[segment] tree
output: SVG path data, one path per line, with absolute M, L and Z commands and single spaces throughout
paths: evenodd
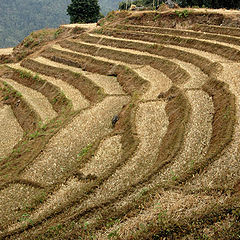
M 70 22 L 73 23 L 89 23 L 96 22 L 99 20 L 100 16 L 100 8 L 98 2 L 98 0 L 72 0 L 72 3 L 68 6 L 67 11 L 67 12 L 70 17 Z

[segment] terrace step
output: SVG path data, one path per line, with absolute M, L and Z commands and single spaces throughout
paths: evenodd
M 190 63 L 186 63 L 177 59 L 171 58 L 167 60 L 169 60 L 179 66 L 186 72 L 191 76 L 188 82 L 184 84 L 184 88 L 199 88 L 207 81 L 208 77 L 207 75 L 202 72 L 199 68 Z M 126 42 L 126 46 L 125 48 L 123 43 L 124 41 L 123 39 L 111 38 L 105 37 L 99 38 L 94 39 L 94 35 L 88 35 L 86 41 L 89 39 L 94 41 L 98 41 L 98 45 L 96 46 L 102 45 L 103 39 L 107 38 L 106 39 L 111 41 L 111 46 L 115 46 L 115 49 L 120 49 L 125 51 L 126 50 L 132 51 L 133 48 L 134 50 L 134 46 L 130 46 L 130 50 L 129 50 L 128 45 L 129 41 L 125 41 Z M 154 76 L 159 76 L 157 75 L 162 73 L 156 70 L 155 69 L 155 73 L 153 67 L 152 70 L 153 75 L 150 70 L 146 75 L 145 73 L 145 78 L 146 80 L 148 75 L 148 81 L 152 82 L 150 78 Z M 140 69 L 144 69 L 145 68 L 141 68 L 135 71 L 139 73 Z M 104 41 L 103 45 L 106 46 L 108 42 L 107 40 L 106 44 Z M 141 43 L 142 47 L 144 44 L 142 41 Z M 162 92 L 160 87 L 159 91 Z M 166 89 L 164 90 L 166 91 L 170 88 Z M 117 45 L 120 43 L 120 46 Z M 146 51 L 148 50 L 146 47 Z M 166 79 L 165 77 L 165 81 L 167 81 Z M 84 38 L 83 41 L 85 42 Z M 179 58 L 183 59 L 180 57 L 179 57 Z M 157 55 L 152 55 L 155 56 Z
M 10 186 L 0 191 L 0 223 L 1 229 L 0 227 L 0 232 L 10 226 L 6 225 L 6 223 L 12 222 L 23 221 L 24 219 L 28 219 L 29 214 L 26 213 L 27 209 L 26 206 L 30 205 L 35 201 L 33 200 L 42 197 L 40 196 L 44 197 L 44 191 L 40 189 L 25 185 L 19 184 L 11 184 Z
M 21 139 L 23 135 L 23 129 L 22 129 L 13 113 L 13 112 L 10 106 L 5 105 L 1 108 L 0 109 L 0 127 L 1 125 L 0 132 L 0 159 L 5 156 L 6 156 L 11 152 L 13 148 Z
M 30 72 L 33 76 L 37 75 L 41 78 L 47 81 L 55 86 L 60 89 L 72 103 L 73 107 L 73 111 L 74 109 L 75 111 L 83 109 L 89 106 L 89 103 L 82 95 L 78 90 L 69 84 L 65 82 L 60 79 L 37 73 L 37 72 L 32 71 L 27 68 L 22 67 L 19 63 L 15 64 L 11 64 L 10 66 L 15 69 Z
M 223 68 L 222 73 L 218 75 L 218 79 L 228 84 L 230 91 L 235 95 L 236 105 L 236 119 L 234 131 L 231 142 L 227 148 L 226 147 L 224 151 L 220 158 L 215 161 L 203 174 L 197 174 L 193 180 L 187 184 L 187 189 L 193 191 L 198 191 L 205 188 L 208 189 L 212 189 L 221 187 L 223 189 L 234 189 L 234 186 L 238 183 L 239 179 L 240 171 L 240 165 L 239 161 L 240 153 L 239 149 L 240 143 L 240 88 L 239 84 L 240 70 L 240 64 L 234 63 L 232 64 L 222 64 Z
M 129 101 L 129 97 L 123 96 L 107 96 L 104 100 L 93 107 L 84 111 L 76 117 L 64 128 L 53 137 L 47 145 L 44 151 L 36 158 L 34 163 L 26 169 L 22 176 L 22 178 L 29 180 L 33 180 L 44 185 L 49 185 L 55 183 L 61 179 L 68 168 L 74 165 L 78 161 L 77 156 L 79 151 L 95 141 L 97 139 L 111 132 L 111 120 L 113 116 L 118 114 L 124 105 Z
M 115 166 L 121 161 L 122 155 L 122 142 L 121 144 L 122 137 L 121 135 L 117 135 L 103 140 L 100 144 L 97 150 L 95 155 L 85 166 L 80 169 L 81 173 L 85 176 L 90 175 L 88 174 L 94 175 L 99 178 L 104 177 L 104 176 L 109 169 L 114 167 Z
M 147 81 L 150 82 L 151 87 L 148 89 L 147 93 L 144 94 L 143 99 L 148 100 L 152 99 L 156 99 L 160 92 L 166 92 L 171 86 L 171 81 L 169 78 L 159 71 L 149 66 L 144 67 L 134 66 L 128 64 L 127 66 L 131 68 L 141 77 Z M 75 52 L 65 48 L 63 48 L 60 46 L 53 46 L 53 48 L 61 51 L 65 51 L 73 53 L 77 53 Z M 81 57 L 80 55 L 77 56 Z M 116 63 L 119 64 L 119 62 Z
M 38 209 L 31 215 L 31 220 L 37 220 L 42 219 L 58 210 L 61 206 L 69 204 L 70 202 L 75 200 L 68 197 L 74 192 L 79 192 L 79 196 L 83 187 L 88 185 L 88 180 L 85 179 L 89 177 L 89 180 L 91 180 L 90 176 L 94 176 L 95 178 L 99 178 L 103 177 L 108 170 L 113 167 L 121 160 L 122 148 L 121 140 L 121 136 L 114 136 L 106 139 L 101 142 L 97 150 L 95 155 L 84 167 L 79 169 L 79 176 L 76 176 L 68 180 L 60 189 L 53 193 L 47 201 Z M 20 226 L 22 224 L 18 224 L 13 227 Z
M 159 71 L 149 66 L 145 66 L 140 68 L 135 69 L 135 70 L 139 75 L 141 77 L 144 79 L 146 79 L 150 84 L 150 86 L 146 93 L 142 96 L 142 100 L 150 100 L 157 99 L 158 95 L 161 93 L 167 92 L 172 86 L 172 82 L 166 75 Z
M 98 44 L 93 44 L 82 42 L 78 40 L 73 41 L 67 41 L 60 43 L 61 46 L 76 51 L 89 54 L 94 56 L 98 56 L 130 64 L 145 65 L 149 65 L 157 70 L 161 71 L 168 76 L 171 80 L 177 84 L 181 84 L 188 81 L 190 77 L 188 73 L 182 69 L 176 64 L 171 61 L 161 57 L 147 53 L 129 49 L 120 48 L 105 46 Z
M 57 113 L 53 110 L 52 106 L 47 99 L 47 98 L 40 93 L 36 91 L 22 85 L 18 83 L 11 79 L 4 78 L 0 78 L 1 81 L 5 82 L 11 86 L 17 91 L 21 93 L 23 97 L 26 101 L 39 116 L 41 120 L 43 123 L 44 124 L 48 122 L 57 116 Z
M 66 52 L 77 54 L 78 54 L 79 58 L 84 56 L 89 57 L 91 57 L 97 60 L 104 61 L 112 63 L 116 65 L 120 65 L 125 64 L 123 65 L 131 68 L 133 69 L 138 68 L 139 68 L 139 65 L 135 64 L 132 64 L 124 63 L 120 61 L 114 60 L 99 56 L 93 56 L 89 54 L 78 51 L 76 51 L 77 49 L 68 45 L 68 44 L 66 45 L 62 42 L 60 42 L 59 45 L 54 45 L 53 48 L 54 49 L 61 51 Z M 72 43 L 70 42 L 69 42 L 70 44 Z M 109 71 L 111 70 L 110 68 Z
M 136 177 L 132 179 L 137 182 L 137 178 L 145 175 L 145 171 L 148 171 L 148 167 L 156 161 L 158 154 L 158 148 L 161 142 L 162 137 L 166 131 L 168 123 L 164 108 L 165 107 L 165 103 L 161 101 L 158 102 L 154 102 L 142 103 L 140 104 L 136 118 L 138 119 L 137 124 L 137 131 L 141 140 L 141 142 L 137 152 L 129 162 L 124 167 L 119 169 L 107 182 L 111 185 L 110 188 L 100 188 L 97 192 L 104 189 L 105 195 L 115 187 L 124 187 L 119 183 L 125 182 L 129 185 L 131 180 L 125 181 L 133 175 L 126 175 L 126 172 L 130 172 Z M 86 174 L 93 173 L 100 178 L 110 168 L 114 166 L 121 158 L 120 137 L 116 136 L 104 141 L 100 146 L 95 157 L 87 164 L 80 171 Z M 35 219 L 44 218 L 58 209 L 58 206 L 68 203 L 74 199 L 63 197 L 68 195 L 68 193 L 77 191 L 80 197 L 81 190 L 87 183 L 73 179 L 71 180 L 56 193 L 49 200 L 41 209 L 34 214 L 31 218 Z M 116 159 L 112 158 L 110 143 L 112 144 L 113 139 L 116 147 L 113 153 Z M 151 118 L 144 118 L 144 112 L 152 112 Z M 97 167 L 100 162 L 105 165 L 105 168 L 101 167 Z M 96 199 L 94 193 L 93 197 L 95 202 L 100 201 L 100 198 Z M 89 200 L 87 200 L 80 205 L 88 204 Z M 112 178 L 115 180 L 111 183 Z M 155 136 L 151 136 L 153 132 Z M 110 160 L 106 162 L 106 158 Z M 117 176 L 116 180 L 113 176 Z M 110 197 L 113 193 L 107 196 Z
M 177 60 L 178 59 L 173 59 L 171 60 L 183 68 L 186 72 L 188 72 L 189 73 L 191 77 L 189 81 L 181 86 L 181 88 L 187 89 L 196 88 L 202 88 L 202 87 L 206 82 L 208 80 L 208 76 L 202 72 L 199 68 L 192 64 Z
M 94 96 L 103 89 L 107 95 L 105 98 L 94 100 L 88 94 L 88 107 L 84 109 L 54 135 L 38 155 L 22 173 L 21 178 L 27 182 L 31 181 L 48 187 L 47 198 L 38 202 L 24 217 L 24 204 L 31 206 L 34 202 L 36 194 L 41 193 L 30 189 L 30 196 L 21 189 L 19 194 L 16 188 L 7 188 L 0 192 L 0 214 L 2 208 L 8 207 L 7 216 L 0 217 L 0 237 L 25 239 L 30 237 L 38 239 L 55 233 L 55 223 L 60 221 L 59 236 L 64 239 L 88 238 L 90 233 L 98 239 L 108 239 L 115 235 L 120 239 L 145 239 L 145 235 L 152 236 L 159 231 L 171 239 L 174 235 L 191 233 L 193 224 L 201 222 L 206 216 L 208 221 L 218 222 L 218 214 L 226 210 L 228 215 L 233 210 L 232 206 L 239 206 L 239 196 L 234 191 L 235 184 L 239 184 L 240 166 L 240 102 L 239 93 L 240 64 L 233 61 L 239 61 L 237 52 L 227 44 L 212 48 L 214 43 L 188 38 L 183 44 L 171 43 L 164 45 L 150 43 L 151 39 L 130 40 L 126 30 L 122 36 L 112 37 L 102 35 L 88 34 L 79 35 L 73 39 L 62 41 L 43 50 L 40 58 L 23 60 L 28 68 L 43 74 L 51 67 L 50 76 L 61 76 L 63 81 L 74 76 L 84 84 L 78 86 L 79 93 L 86 83 L 92 83 Z M 178 34 L 190 32 L 200 37 L 201 32 L 170 30 Z M 113 129 L 111 121 L 116 114 L 120 118 Z M 162 40 L 168 42 L 169 34 Z M 15 196 L 22 199 L 16 203 Z M 212 212 L 214 206 L 214 216 L 207 214 Z M 149 82 L 149 88 L 142 83 Z M 86 158 L 80 157 L 87 152 Z M 206 34 L 212 37 L 218 34 Z M 208 44 L 204 47 L 196 44 Z M 133 38 L 140 35 L 134 33 Z M 227 38 L 221 35 L 221 40 Z M 237 203 L 232 200 L 235 196 Z M 135 143 L 129 145 L 130 140 Z M 129 73 L 135 76 L 130 78 Z
M 154 165 L 158 165 L 157 161 L 159 148 L 163 137 L 166 133 L 168 122 L 167 117 L 165 111 L 165 107 L 166 103 L 159 101 L 158 102 L 154 101 L 155 102 L 150 102 L 140 103 L 135 117 L 138 137 L 140 138 L 140 143 L 137 150 L 131 158 L 122 166 L 118 167 L 110 177 L 97 189 L 95 193 L 91 194 L 83 203 L 78 206 L 79 212 L 82 209 L 94 208 L 94 206 L 101 204 L 106 201 L 107 202 L 111 199 L 114 199 L 119 192 L 117 191 L 123 190 L 128 187 L 137 182 L 151 172 L 151 167 Z M 150 118 L 144 118 L 144 111 L 152 113 Z M 126 174 L 127 172 L 132 174 L 128 175 Z M 109 201 L 113 202 L 113 200 Z
M 88 102 L 95 103 L 100 101 L 104 98 L 103 90 L 88 78 L 83 75 L 82 74 L 70 71 L 69 69 L 56 67 L 52 65 L 48 65 L 44 63 L 45 58 L 44 60 L 42 57 L 37 57 L 35 61 L 35 59 L 26 59 L 21 62 L 21 66 L 22 66 L 31 70 L 35 72 L 59 79 L 61 79 L 75 88 L 82 94 L 82 96 L 86 98 L 86 101 L 84 101 L 84 104 L 88 105 Z
M 225 43 L 230 44 L 229 46 L 234 45 L 236 45 L 236 48 L 240 47 L 240 35 L 239 37 L 235 37 L 227 35 L 213 34 L 204 32 L 200 32 L 189 30 L 177 29 L 169 28 L 165 28 L 146 26 L 126 25 L 117 25 L 116 27 L 117 29 L 121 29 L 133 31 L 146 32 L 168 35 L 178 36 L 185 37 L 194 38 L 204 40 L 208 40 Z M 240 33 L 240 28 L 239 31 Z
M 209 97 L 207 93 L 201 90 L 189 90 L 185 92 L 189 102 L 192 110 L 190 114 L 190 118 L 187 124 L 183 143 L 181 151 L 179 152 L 174 160 L 165 170 L 163 169 L 155 178 L 156 184 L 165 183 L 173 181 L 180 176 L 184 174 L 188 169 L 192 167 L 199 162 L 204 161 L 210 142 L 213 133 L 212 130 L 212 124 L 214 112 L 215 111 L 213 103 L 212 98 Z
M 146 51 L 150 53 L 153 51 L 152 49 L 157 48 L 157 51 L 154 51 L 156 54 L 168 58 L 175 58 L 181 61 L 192 63 L 203 70 L 206 74 L 211 75 L 211 70 L 208 68 L 211 64 L 212 72 L 216 71 L 216 67 L 213 66 L 213 62 L 233 62 L 225 58 L 216 54 L 207 52 L 192 48 L 173 45 L 163 44 L 158 44 L 150 42 L 141 40 L 136 40 L 124 38 L 108 36 L 109 35 L 84 34 L 81 39 L 93 42 L 97 42 L 105 45 L 106 44 L 112 45 L 117 44 L 115 45 L 121 44 L 123 47 L 125 42 L 126 48 L 130 48 L 137 49 L 138 45 Z
M 136 40 L 140 40 L 170 45 L 174 45 L 196 49 L 208 52 L 219 55 L 229 60 L 238 61 L 240 61 L 240 48 L 235 45 L 233 46 L 227 44 L 215 42 L 204 40 L 199 40 L 194 38 L 180 37 L 176 37 L 171 35 L 163 34 L 156 34 L 143 32 L 128 31 L 124 31 L 116 29 L 107 28 L 102 31 L 101 34 L 124 38 L 128 38 Z
M 97 203 L 105 201 L 115 195 L 126 190 L 126 187 L 130 187 L 134 184 L 138 183 L 143 178 L 151 172 L 154 165 L 158 160 L 158 154 L 161 143 L 163 138 L 167 131 L 168 125 L 168 119 L 165 110 L 166 103 L 160 101 L 154 102 L 139 103 L 135 118 L 136 120 L 136 133 L 138 136 L 140 142 L 137 149 L 132 158 L 127 161 L 124 165 L 117 169 L 115 173 L 110 176 L 96 192 L 87 200 L 85 204 L 90 204 Z M 147 112 L 150 113 L 148 118 L 145 117 Z
M 167 169 L 166 172 L 169 173 L 167 177 L 163 174 L 164 177 L 159 177 L 162 173 L 157 174 L 152 178 L 156 180 L 154 180 L 149 183 L 149 189 L 159 184 L 164 184 L 166 180 L 167 182 L 172 180 L 175 176 L 179 176 L 175 172 L 176 169 L 172 168 L 173 165 L 177 168 L 180 168 L 192 163 L 192 161 L 201 161 L 204 157 L 208 149 L 212 133 L 212 116 L 214 112 L 213 104 L 209 96 L 205 92 L 201 91 L 191 91 L 186 92 L 190 105 L 191 103 L 192 112 L 190 113 L 190 117 L 189 122 L 186 127 L 186 131 L 184 135 L 183 146 L 179 153 L 177 153 L 177 159 L 174 159 L 170 166 L 167 165 Z M 107 196 L 113 195 L 114 191 L 123 190 L 123 185 L 130 185 L 130 182 L 135 180 L 125 181 L 121 187 L 120 183 L 125 179 L 124 175 L 117 175 L 122 172 L 126 172 L 131 171 L 132 167 L 128 161 L 127 164 L 121 169 L 120 169 L 107 180 L 103 185 L 87 202 L 89 202 L 89 206 L 94 206 L 100 202 L 104 202 Z M 153 157 L 146 157 L 147 160 L 150 167 L 151 161 L 148 159 L 153 159 Z M 143 171 L 144 167 L 140 164 L 143 170 L 135 171 L 139 174 Z M 154 151 L 149 149 L 146 154 L 150 154 Z M 127 175 L 132 178 L 134 175 L 133 173 Z M 143 187 L 148 189 L 148 183 Z M 110 189 L 111 193 L 109 193 L 107 189 Z M 150 144 L 154 146 L 154 144 Z M 140 151 L 140 147 L 138 151 Z
M 207 144 L 211 136 L 211 125 L 212 121 L 211 116 L 211 112 L 208 117 L 209 105 L 212 111 L 213 110 L 213 106 L 206 93 L 202 91 L 204 100 L 202 104 L 198 98 L 202 95 L 196 94 L 191 89 L 192 94 L 190 96 L 195 99 L 193 106 L 196 101 L 199 107 L 201 105 L 205 110 L 203 114 L 203 108 L 198 112 L 199 109 L 197 107 L 194 109 L 194 113 L 192 113 L 190 122 L 194 125 L 194 129 L 187 129 L 188 136 L 192 135 L 188 142 L 193 148 L 194 153 L 197 153 L 196 157 L 204 153 L 208 147 Z M 104 203 L 109 201 L 113 202 L 114 197 L 116 193 L 113 189 L 124 190 L 120 188 L 126 186 L 130 186 L 132 181 L 136 181 L 134 180 L 125 181 L 123 180 L 131 177 L 135 174 L 130 174 L 126 175 L 126 172 L 132 171 L 131 163 L 129 166 L 129 160 L 124 167 L 119 169 L 105 182 L 104 182 L 102 187 L 98 189 L 96 193 L 92 194 L 83 204 L 79 206 L 79 211 L 85 211 L 87 209 L 91 209 Z M 142 171 L 147 171 L 142 165 L 135 162 L 135 164 L 141 167 L 141 171 L 133 171 L 137 174 L 137 180 Z M 201 134 L 201 143 L 198 149 L 196 149 L 197 134 Z M 206 124 L 203 133 L 199 128 L 199 124 L 202 124 L 203 118 Z M 117 202 L 116 205 L 121 206 L 125 205 L 128 198 L 124 198 L 123 202 Z M 153 187 L 155 183 L 149 182 L 149 189 Z M 145 150 L 145 154 L 152 154 L 153 150 L 146 151 Z M 125 173 L 120 178 L 116 178 L 121 172 Z M 152 157 L 141 158 L 144 159 L 155 159 Z M 144 189 L 147 189 L 148 184 L 144 185 Z M 192 157 L 191 152 L 188 152 L 189 156 Z M 146 124 L 143 125 L 148 128 L 150 127 Z M 148 168 L 151 164 L 151 160 L 148 164 Z M 149 142 L 149 146 L 152 145 L 156 146 Z M 134 159 L 137 154 L 136 152 L 133 158 Z M 139 194 L 135 196 L 139 198 L 140 191 Z M 155 126 L 157 124 L 153 124 L 151 127 Z M 142 120 L 137 117 L 138 121 Z M 197 123 L 193 122 L 197 119 Z M 108 196 L 111 200 L 107 200 Z M 124 184 L 119 184 L 124 181 Z M 193 126 L 189 124 L 188 127 Z M 141 147 L 137 150 L 140 151 Z M 210 126 L 210 129 L 206 128 Z M 145 136 L 143 139 L 147 139 Z M 133 162 L 132 162 L 134 167 L 134 161 Z M 156 135 L 159 137 L 159 134 Z M 144 174 L 145 177 L 146 172 Z
M 196 48 L 197 49 L 192 48 L 188 48 L 188 47 L 169 45 L 167 44 L 163 46 L 174 48 L 172 49 L 174 49 L 183 51 L 198 55 L 204 57 L 209 61 L 214 62 L 222 62 L 231 63 L 234 61 L 230 60 L 229 60 L 219 55 L 212 53 L 200 50 Z
M 229 27 L 221 26 L 210 25 L 200 24 L 195 24 L 194 26 L 190 28 L 191 30 L 205 32 L 211 33 L 222 34 L 232 36 L 240 37 L 240 28 Z
M 152 235 L 146 233 L 151 233 L 152 226 L 156 224 L 156 230 L 159 223 L 163 219 L 172 219 L 174 226 L 178 225 L 182 226 L 178 219 L 190 219 L 207 209 L 210 203 L 214 201 L 215 196 L 210 196 L 202 194 L 184 194 L 178 190 L 169 190 L 163 191 L 159 190 L 159 192 L 155 194 L 151 197 L 151 203 L 144 204 L 146 206 L 141 205 L 141 211 L 137 214 L 132 213 L 126 218 L 121 218 L 120 222 L 113 223 L 109 228 L 102 230 L 96 230 L 96 239 L 107 239 L 110 234 L 117 232 L 121 239 L 147 239 L 149 238 L 144 236 Z M 120 208 L 125 205 L 127 205 L 130 200 L 129 198 L 123 202 L 119 202 L 114 207 Z M 86 220 L 94 224 L 96 221 L 96 215 Z M 141 197 L 144 193 L 144 188 L 142 192 L 140 192 L 136 195 L 134 200 Z M 187 208 L 189 211 L 187 217 L 185 211 L 182 210 Z M 144 228 L 144 233 L 147 235 L 143 235 L 143 232 L 138 228 Z M 145 188 L 145 192 L 149 189 Z
M 40 63 L 55 67 L 61 68 L 69 70 L 73 72 L 79 73 L 88 78 L 92 81 L 97 85 L 102 88 L 103 88 L 105 93 L 110 95 L 119 94 L 125 94 L 122 89 L 118 82 L 117 83 L 116 77 L 106 76 L 98 74 L 96 74 L 84 71 L 82 69 L 70 66 L 56 62 L 55 62 L 43 57 L 39 57 L 34 60 Z M 54 46 L 52 47 L 57 49 L 60 47 L 56 46 Z
M 214 60 L 222 61 L 226 61 L 224 58 L 217 55 L 211 54 L 205 52 L 200 51 L 201 57 L 199 54 L 198 50 L 183 48 L 176 46 L 169 46 L 158 44 L 154 44 L 146 41 L 138 40 L 131 40 L 123 38 L 110 37 L 105 35 L 95 34 L 84 34 L 79 37 L 82 41 L 87 42 L 104 45 L 122 48 L 138 50 L 138 51 L 145 52 L 167 58 L 172 61 L 176 59 L 182 62 L 191 63 L 202 70 L 206 74 L 210 76 L 215 75 L 217 70 L 218 70 L 217 66 L 213 64 L 213 61 L 209 60 L 207 57 Z M 205 57 L 203 55 L 204 52 Z
M 62 48 L 61 46 L 54 47 L 56 48 L 51 48 L 44 51 L 41 55 L 46 58 L 55 62 L 62 63 L 67 65 L 85 69 L 90 72 L 97 73 L 101 75 L 108 76 L 116 76 L 117 82 L 115 83 L 111 83 L 112 86 L 115 85 L 115 87 L 120 85 L 123 90 L 126 94 L 131 95 L 136 91 L 140 92 L 145 91 L 144 89 L 148 87 L 146 81 L 141 78 L 137 74 L 133 69 L 140 67 L 138 66 L 127 64 L 122 64 L 121 62 L 107 59 L 107 58 L 98 57 L 73 51 L 66 48 Z

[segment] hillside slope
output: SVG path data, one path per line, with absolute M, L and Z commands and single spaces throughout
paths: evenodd
M 29 34 L 33 31 L 38 30 L 44 28 L 57 28 L 60 24 L 69 23 L 69 17 L 66 11 L 68 6 L 72 1 L 68 0 L 17 0 L 19 1 L 13 0 L 10 1 L 6 0 L 1 0 L 0 7 L 0 48 L 11 47 L 15 46 L 19 43 Z M 101 7 L 101 12 L 106 15 L 110 11 L 118 8 L 118 4 L 121 0 L 100 0 L 99 3 Z
M 99 22 L 99 26 L 87 25 L 62 26 L 57 37 L 38 46 L 24 43 L 7 60 L 12 63 L 0 64 L 0 111 L 4 117 L 0 119 L 4 123 L 9 118 L 7 125 L 12 130 L 6 135 L 6 129 L 0 129 L 1 140 L 0 147 L 9 142 L 7 152 L 0 152 L 0 239 L 137 239 L 240 239 L 240 161 L 240 95 L 240 32 L 239 15 L 238 11 L 180 9 L 163 12 L 115 12 Z M 24 55 L 20 62 L 15 55 L 29 47 L 28 55 Z M 179 17 L 179 11 L 189 13 L 184 17 Z

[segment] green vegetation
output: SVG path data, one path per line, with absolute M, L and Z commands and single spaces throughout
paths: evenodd
M 66 13 L 66 11 L 68 0 L 47 0 L 43 1 L 29 0 L 14 0 L 10 1 L 6 0 L 2 0 L 0 10 L 0 48 L 14 46 L 21 42 L 24 37 L 33 31 L 44 28 L 49 27 L 55 28 L 64 23 L 68 23 L 69 19 Z M 33 42 L 33 38 L 29 38 L 25 44 L 29 45 Z
M 91 144 L 88 145 L 84 148 L 78 153 L 77 157 L 80 159 L 83 157 L 89 152 L 93 145 Z
M 211 8 L 222 8 L 233 9 L 238 8 L 240 7 L 240 3 L 239 1 L 229 0 L 231 1 L 219 0 L 214 0 L 216 1 L 208 0 L 176 0 L 175 2 L 180 5 L 178 6 L 185 7 L 189 7 L 187 6 L 194 7 L 201 7 L 206 8 L 204 7 Z M 137 6 L 142 6 L 146 7 L 155 8 L 159 6 L 161 4 L 165 2 L 166 1 L 160 0 L 136 0 L 131 3 Z M 126 1 L 126 0 L 119 3 L 119 8 L 120 10 L 124 10 L 129 8 L 131 4 L 130 1 Z
M 199 7 L 217 8 L 226 8 L 231 9 L 238 8 L 240 7 L 240 3 L 239 1 L 231 0 L 227 1 L 223 0 L 214 0 L 216 1 L 208 0 L 179 0 L 176 2 L 178 2 L 180 6 L 185 7 L 189 6 L 194 7 L 198 6 Z
M 183 18 L 181 17 L 186 17 L 184 18 L 188 17 L 189 13 L 190 12 L 186 9 L 182 11 L 180 11 L 176 10 L 175 13 L 179 16 L 177 17 Z
M 89 23 L 96 22 L 99 20 L 100 16 L 100 7 L 98 3 L 98 0 L 85 0 L 81 1 L 77 0 L 72 0 L 72 3 L 68 6 L 67 11 L 67 12 L 70 17 L 70 22 L 73 23 Z
M 15 46 L 21 42 L 24 38 L 32 32 L 39 29 L 48 28 L 56 28 L 60 25 L 69 23 L 69 16 L 67 16 L 67 7 L 70 3 L 70 0 L 10 0 L 1 0 L 0 13 L 0 48 L 11 47 Z M 99 3 L 101 7 L 101 12 L 105 15 L 110 11 L 117 8 L 120 0 L 100 0 Z M 29 38 L 29 41 L 25 43 L 27 47 L 33 39 Z M 55 36 L 56 38 L 60 32 L 56 32 Z

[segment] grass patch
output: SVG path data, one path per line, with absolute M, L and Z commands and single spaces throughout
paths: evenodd
M 86 156 L 88 152 L 89 152 L 93 145 L 91 144 L 88 145 L 80 151 L 77 155 L 78 159 L 80 160 L 85 156 Z
M 33 32 L 22 41 L 19 45 L 14 48 L 13 54 L 12 61 L 19 61 L 25 58 L 29 55 L 38 50 L 45 45 L 50 42 L 61 37 L 65 33 L 65 29 L 63 28 L 60 28 L 56 29 L 44 29 Z
M 182 17 L 187 18 L 189 15 L 189 11 L 186 9 L 185 9 L 181 11 L 176 10 L 175 12 L 176 14 L 179 18 L 184 18 Z

